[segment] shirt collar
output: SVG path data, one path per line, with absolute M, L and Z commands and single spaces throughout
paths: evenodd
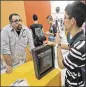
M 81 38 L 83 38 L 83 30 L 82 30 L 75 35 L 70 39 L 70 43 L 69 44 L 71 45 L 77 39 L 77 37 L 81 36 Z M 81 35 L 82 35 L 82 36 Z

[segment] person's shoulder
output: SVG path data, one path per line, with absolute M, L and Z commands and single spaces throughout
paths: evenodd
M 39 24 L 34 24 L 30 25 L 30 27 L 31 29 L 37 26 Z
M 26 31 L 28 33 L 32 30 L 28 27 L 24 25 L 22 25 L 25 32 Z
M 33 24 L 29 27 L 31 28 L 40 27 L 41 26 L 42 28 L 42 24 L 40 24 L 36 23 L 38 24 Z
M 6 26 L 1 29 L 3 30 L 8 30 L 9 27 L 10 29 L 10 24 L 6 25 Z
M 26 25 L 22 25 L 23 29 L 26 29 L 24 30 L 29 29 Z
M 42 28 L 43 28 L 43 25 L 41 24 L 37 24 Z
M 11 28 L 10 29 L 10 24 L 6 25 L 6 26 L 2 28 L 1 32 L 9 32 Z
M 42 24 L 38 24 L 38 25 L 43 26 Z

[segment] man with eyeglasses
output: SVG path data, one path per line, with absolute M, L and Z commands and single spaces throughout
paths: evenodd
M 30 29 L 27 29 L 29 28 L 25 26 L 20 22 L 22 22 L 21 18 L 18 14 L 14 13 L 10 15 L 9 18 L 10 24 L 9 24 L 2 29 L 1 32 L 1 54 L 2 54 L 4 59 L 5 59 L 7 66 L 7 71 L 5 72 L 10 73 L 12 72 L 12 67 L 17 65 L 17 66 L 26 62 L 26 56 L 25 49 L 28 44 L 30 46 L 30 50 L 34 48 L 33 37 L 32 38 L 32 33 Z
M 65 9 L 65 14 L 64 21 L 65 29 L 66 29 L 71 33 L 69 34 L 73 37 L 70 39 L 69 46 L 69 53 L 65 56 L 63 57 L 61 49 L 62 43 L 61 45 L 61 40 L 58 33 L 56 35 L 56 41 L 53 43 L 47 42 L 47 44 L 52 45 L 56 45 L 57 47 L 57 58 L 59 67 L 62 69 L 66 68 L 67 69 L 65 77 L 65 87 L 85 87 L 85 83 L 83 79 L 82 71 L 81 71 L 82 69 L 86 64 L 86 38 L 84 35 L 84 33 L 82 29 L 81 30 L 82 25 L 86 20 L 86 5 L 83 3 L 79 1 L 75 2 L 71 4 L 68 4 Z M 85 77 L 86 75 L 86 74 L 84 75 Z

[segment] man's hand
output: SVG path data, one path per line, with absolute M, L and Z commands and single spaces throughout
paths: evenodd
M 12 59 L 10 55 L 11 54 L 3 54 L 3 57 L 6 63 L 7 67 L 7 71 L 5 72 L 9 73 L 12 73 Z
M 12 66 L 7 66 L 7 71 L 5 72 L 9 74 L 12 73 L 13 69 L 12 70 Z
M 45 45 L 51 45 L 55 46 L 57 44 L 55 42 L 47 41 L 46 40 Z
M 57 33 L 55 38 L 55 42 L 58 44 L 61 44 L 61 39 L 59 33 Z

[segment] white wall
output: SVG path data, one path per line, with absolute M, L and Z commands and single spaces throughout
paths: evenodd
M 51 14 L 54 18 L 55 19 L 58 15 L 59 18 L 63 18 L 64 14 L 64 10 L 67 5 L 67 4 L 75 2 L 73 1 L 51 1 Z M 56 13 L 56 7 L 60 6 L 58 7 L 60 7 L 60 12 L 58 13 Z
M 56 13 L 55 9 L 56 11 L 56 7 L 60 6 L 58 7 L 60 7 L 60 12 L 64 12 L 64 10 L 67 4 L 74 2 L 75 1 L 51 1 L 51 13 Z

